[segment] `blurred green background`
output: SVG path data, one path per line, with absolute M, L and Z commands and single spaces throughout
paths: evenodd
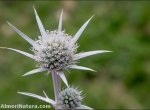
M 33 39 L 36 39 L 39 34 L 39 32 L 32 7 L 34 4 L 42 21 L 46 29 L 51 29 L 49 30 L 57 29 L 59 16 L 62 8 L 64 10 L 63 23 L 63 30 L 64 28 L 69 35 L 74 35 L 82 24 L 93 15 L 95 15 L 80 38 L 78 42 L 79 45 L 78 52 L 83 51 L 103 49 L 113 51 L 113 53 L 102 54 L 93 56 L 80 60 L 80 65 L 86 66 L 96 70 L 97 72 L 95 73 L 87 71 L 74 70 L 70 70 L 70 73 L 66 72 L 66 74 L 70 84 L 78 87 L 84 90 L 85 97 L 84 102 L 87 105 L 96 109 L 113 109 L 117 108 L 122 109 L 143 109 L 150 108 L 150 2 L 134 1 L 121 2 L 113 1 L 81 1 L 27 1 L 29 2 L 10 1 L 6 2 L 0 1 L 0 46 L 3 46 L 15 48 L 29 52 L 30 45 L 8 26 L 7 21 L 9 21 Z M 0 104 L 48 104 L 39 100 L 17 94 L 17 91 L 23 91 L 43 95 L 41 91 L 45 90 L 49 97 L 54 98 L 51 76 L 44 73 L 34 75 L 26 77 L 22 77 L 23 74 L 35 68 L 36 62 L 24 56 L 14 52 L 5 50 L 0 50 Z

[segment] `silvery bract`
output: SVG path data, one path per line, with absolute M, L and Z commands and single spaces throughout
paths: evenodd
M 87 106 L 83 105 L 82 106 L 82 101 L 83 97 L 81 95 L 81 91 L 78 91 L 77 89 L 70 87 L 72 88 L 67 88 L 63 90 L 59 93 L 58 100 L 57 102 L 49 98 L 48 97 L 44 91 L 43 92 L 45 96 L 45 97 L 40 96 L 35 94 L 24 92 L 17 92 L 20 94 L 28 96 L 33 97 L 46 102 L 50 104 L 55 108 L 59 110 L 60 109 L 68 110 L 69 109 L 80 109 L 78 110 L 84 109 L 88 110 L 93 109 Z
M 9 25 L 23 38 L 32 45 L 32 48 L 33 54 L 28 53 L 23 51 L 11 48 L 1 47 L 0 48 L 12 50 L 19 53 L 24 55 L 38 62 L 39 66 L 39 68 L 33 70 L 28 72 L 22 76 L 25 76 L 37 73 L 42 72 L 47 70 L 51 72 L 54 71 L 56 72 L 68 87 L 68 84 L 65 76 L 62 70 L 65 69 L 73 69 L 88 70 L 95 71 L 91 69 L 86 67 L 76 65 L 76 63 L 79 59 L 90 56 L 96 54 L 105 53 L 111 51 L 103 50 L 99 50 L 86 52 L 76 53 L 77 47 L 77 41 L 84 30 L 93 16 L 84 23 L 83 25 L 77 32 L 74 36 L 71 36 L 65 33 L 66 32 L 62 30 L 62 20 L 63 10 L 60 17 L 58 29 L 53 31 L 45 30 L 45 29 L 34 7 L 34 10 L 38 26 L 41 34 L 38 38 L 38 40 L 33 40 L 26 35 L 11 24 L 8 22 Z

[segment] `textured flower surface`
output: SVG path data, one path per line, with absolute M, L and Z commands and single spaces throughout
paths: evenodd
M 23 75 L 24 76 L 33 74 L 45 71 L 47 71 L 47 70 L 51 72 L 56 70 L 55 74 L 56 72 L 68 87 L 68 84 L 65 76 L 63 72 L 63 69 L 75 69 L 86 70 L 95 71 L 91 69 L 86 67 L 76 65 L 77 61 L 82 58 L 97 54 L 109 52 L 111 51 L 103 50 L 99 50 L 86 52 L 76 53 L 77 47 L 77 41 L 84 30 L 93 16 L 84 23 L 74 36 L 71 36 L 65 33 L 66 32 L 62 30 L 62 20 L 63 10 L 60 17 L 58 29 L 53 31 L 45 30 L 45 29 L 35 9 L 34 7 L 34 9 L 36 20 L 41 34 L 40 37 L 39 35 L 37 40 L 33 40 L 29 37 L 19 30 L 14 26 L 8 22 L 9 25 L 23 38 L 32 45 L 32 48 L 33 54 L 28 53 L 23 51 L 11 48 L 4 47 L 0 47 L 0 48 L 4 49 L 8 49 L 17 52 L 26 56 L 33 59 L 38 62 L 39 66 L 39 67 L 31 71 L 30 71 Z
M 56 30 L 54 31 L 47 31 L 46 35 L 44 39 L 40 36 L 39 35 L 39 40 L 36 41 L 35 44 L 32 49 L 34 53 L 35 59 L 40 65 L 40 67 L 45 68 L 51 70 L 60 70 L 68 68 L 66 67 L 75 64 L 74 58 L 73 57 L 76 51 L 77 45 L 74 45 L 71 40 L 71 36 L 67 35 L 65 32 Z
M 68 108 L 66 109 L 70 108 L 73 108 L 80 107 L 82 100 L 83 99 L 81 95 L 81 92 L 76 89 L 72 88 L 66 88 L 66 89 L 60 92 L 58 98 L 58 104 L 64 108 Z
M 82 106 L 82 101 L 83 97 L 81 95 L 81 91 L 78 91 L 77 89 L 70 87 L 71 88 L 67 88 L 63 90 L 59 93 L 58 100 L 57 102 L 52 100 L 53 99 L 48 98 L 48 97 L 44 91 L 45 97 L 40 96 L 35 94 L 24 92 L 17 92 L 20 94 L 36 98 L 46 102 L 52 105 L 54 108 L 67 110 L 70 109 L 68 110 L 81 109 L 79 110 L 86 109 L 90 110 L 93 109 L 87 106 L 83 105 Z

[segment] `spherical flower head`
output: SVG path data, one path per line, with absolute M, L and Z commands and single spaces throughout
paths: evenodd
M 56 31 L 47 31 L 46 33 L 47 35 L 43 37 L 39 36 L 39 38 L 36 42 L 32 49 L 33 51 L 37 62 L 39 62 L 40 67 L 46 68 L 50 70 L 61 70 L 66 68 L 66 67 L 75 63 L 73 59 L 73 55 L 75 54 L 77 46 L 76 44 L 71 43 L 71 36 L 70 36 L 63 31 L 59 31 L 55 30 Z
M 72 88 L 66 88 L 65 90 L 61 91 L 58 97 L 58 106 L 59 104 L 62 108 L 67 109 L 73 109 L 80 106 L 83 98 L 82 99 L 81 92 L 76 89 Z
M 78 65 L 77 66 L 77 62 L 81 59 L 92 55 L 104 53 L 108 52 L 112 52 L 111 51 L 103 50 L 99 50 L 84 52 L 77 53 L 76 51 L 78 46 L 77 45 L 76 43 L 92 18 L 93 16 L 86 21 L 73 36 L 70 36 L 63 31 L 62 24 L 62 19 L 63 11 L 62 11 L 59 22 L 58 29 L 53 31 L 46 31 L 35 9 L 34 7 L 35 16 L 40 31 L 40 35 L 37 40 L 33 40 L 25 34 L 10 23 L 8 22 L 9 25 L 24 39 L 33 46 L 32 47 L 33 54 L 12 48 L 2 47 L 0 47 L 0 49 L 6 49 L 14 51 L 26 56 L 38 62 L 38 66 L 40 67 L 35 69 L 31 71 L 30 71 L 23 75 L 24 76 L 30 75 L 33 74 L 40 72 L 47 71 L 47 70 L 51 72 L 53 71 L 61 73 L 62 74 L 58 74 L 65 83 L 67 82 L 65 77 L 63 73 L 62 72 L 63 69 L 74 69 L 87 70 L 94 71 L 94 70 L 89 68 Z

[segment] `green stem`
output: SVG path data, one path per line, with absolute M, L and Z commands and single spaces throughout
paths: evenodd
M 55 97 L 55 101 L 58 102 L 58 97 L 60 90 L 60 84 L 61 86 L 59 75 L 58 77 L 57 71 L 51 71 L 53 82 L 54 91 Z M 56 108 L 55 107 L 55 109 L 56 109 Z

